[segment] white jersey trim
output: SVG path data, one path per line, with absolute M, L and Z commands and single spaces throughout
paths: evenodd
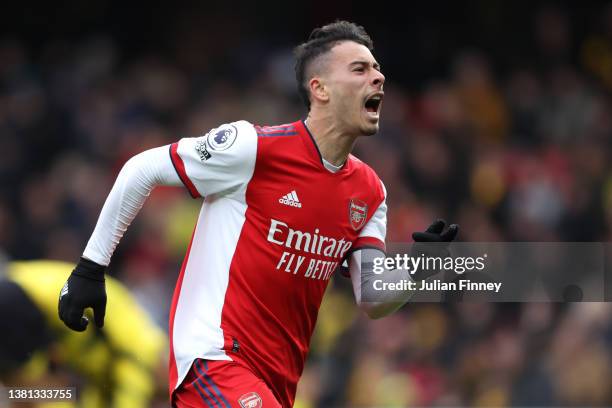
M 383 200 L 376 210 L 374 214 L 359 234 L 359 238 L 370 237 L 378 239 L 384 243 L 385 241 L 387 229 L 387 208 L 386 201 L 387 193 L 384 185 L 381 180 L 381 184 L 384 194 L 384 198 Z
M 181 384 L 195 359 L 222 360 L 232 360 L 223 350 L 224 335 L 221 325 L 222 312 L 229 281 L 229 272 L 241 232 L 246 219 L 246 189 L 254 173 L 257 150 L 257 135 L 253 127 L 247 122 L 234 122 L 236 134 L 230 133 L 227 139 L 219 139 L 209 147 L 209 158 L 203 161 L 195 146 L 199 139 L 201 152 L 202 142 L 219 127 L 202 138 L 181 139 L 177 151 L 184 163 L 185 172 L 200 193 L 206 197 L 198 218 L 177 301 L 172 330 L 172 341 L 177 373 L 175 388 Z

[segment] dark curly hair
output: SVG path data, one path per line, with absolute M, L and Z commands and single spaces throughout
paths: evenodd
M 299 45 L 294 49 L 294 53 L 296 61 L 295 66 L 295 71 L 299 95 L 310 110 L 310 101 L 307 83 L 312 75 L 308 70 L 312 64 L 317 58 L 331 50 L 338 42 L 347 41 L 352 41 L 365 46 L 372 52 L 374 48 L 372 40 L 363 27 L 347 21 L 338 21 L 313 30 L 306 42 Z

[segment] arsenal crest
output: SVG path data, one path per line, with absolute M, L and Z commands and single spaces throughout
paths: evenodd
M 260 396 L 255 392 L 249 392 L 249 393 L 242 395 L 238 400 L 239 403 L 242 408 L 261 408 L 263 404 L 262 405 L 262 400 Z
M 363 227 L 364 224 L 367 217 L 368 205 L 364 202 L 360 200 L 356 199 L 351 199 L 349 205 L 349 218 L 351 225 L 354 230 L 358 230 Z

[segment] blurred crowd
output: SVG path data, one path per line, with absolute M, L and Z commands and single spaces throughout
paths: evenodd
M 438 216 L 461 224 L 461 241 L 611 241 L 612 222 L 612 4 L 598 8 L 599 19 L 577 37 L 571 13 L 549 7 L 538 11 L 529 32 L 535 55 L 504 66 L 485 51 L 469 47 L 455 50 L 447 74 L 425 80 L 416 90 L 387 75 L 381 130 L 377 136 L 358 142 L 355 154 L 376 169 L 388 190 L 388 242 L 404 242 Z M 150 52 L 131 58 L 111 36 L 95 35 L 69 41 L 51 40 L 33 48 L 14 37 L 0 38 L 0 247 L 10 259 L 57 259 L 75 262 L 84 248 L 103 203 L 122 164 L 135 153 L 189 136 L 199 136 L 223 122 L 245 119 L 257 124 L 279 124 L 305 117 L 305 111 L 296 95 L 290 46 L 266 48 L 252 39 L 236 43 L 231 52 L 209 41 L 199 48 L 199 30 L 185 31 L 171 58 Z M 407 406 L 612 405 L 612 308 L 610 303 L 540 304 L 410 304 L 391 317 L 369 322 L 354 307 L 349 282 L 338 276 L 332 282 L 321 311 L 308 364 L 299 387 L 297 406 Z M 179 188 L 157 188 L 119 246 L 109 272 L 125 283 L 161 326 L 166 327 L 170 299 L 178 272 L 201 203 Z M 410 58 L 418 65 L 420 56 L 407 53 L 393 58 Z

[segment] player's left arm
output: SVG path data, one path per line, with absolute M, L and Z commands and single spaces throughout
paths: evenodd
M 405 281 L 419 282 L 440 272 L 435 270 L 419 269 L 412 271 L 405 269 L 386 269 L 384 259 L 386 255 L 382 250 L 375 248 L 365 248 L 352 253 L 349 264 L 350 272 L 355 298 L 359 306 L 369 317 L 374 319 L 383 317 L 395 311 L 412 298 L 417 290 L 378 290 L 386 283 L 395 283 Z M 457 236 L 458 226 L 454 224 L 444 231 L 445 222 L 437 220 L 424 232 L 416 232 L 412 234 L 416 242 L 412 245 L 410 256 L 414 257 L 419 256 L 423 253 L 428 256 L 435 257 L 442 257 L 451 256 L 447 245 Z
M 385 271 L 384 274 L 378 274 L 374 269 L 374 259 L 385 258 L 386 254 L 380 250 L 372 248 L 366 248 L 352 253 L 349 263 L 350 273 L 353 290 L 356 302 L 362 311 L 363 311 L 372 319 L 377 319 L 388 315 L 394 312 L 402 306 L 412 297 L 413 293 L 409 291 L 376 291 L 374 288 L 374 281 L 379 280 L 386 282 L 399 281 L 402 279 L 411 279 L 411 277 L 399 270 Z
M 386 191 L 383 186 L 385 197 L 370 220 L 363 229 L 357 242 L 356 249 L 350 256 L 349 263 L 349 268 L 355 299 L 360 308 L 372 319 L 380 318 L 394 312 L 407 302 L 414 295 L 415 291 L 406 290 L 400 291 L 376 290 L 374 284 L 376 280 L 382 283 L 392 283 L 406 280 L 417 282 L 425 279 L 438 272 L 426 270 L 418 270 L 410 272 L 406 269 L 386 269 L 381 261 L 386 257 L 385 248 L 386 227 L 387 221 Z M 459 228 L 456 224 L 452 224 L 444 231 L 446 223 L 442 220 L 436 220 L 425 232 L 413 232 L 412 236 L 415 242 L 411 249 L 411 256 L 418 256 L 423 253 L 429 256 L 449 256 L 448 244 L 455 239 Z

